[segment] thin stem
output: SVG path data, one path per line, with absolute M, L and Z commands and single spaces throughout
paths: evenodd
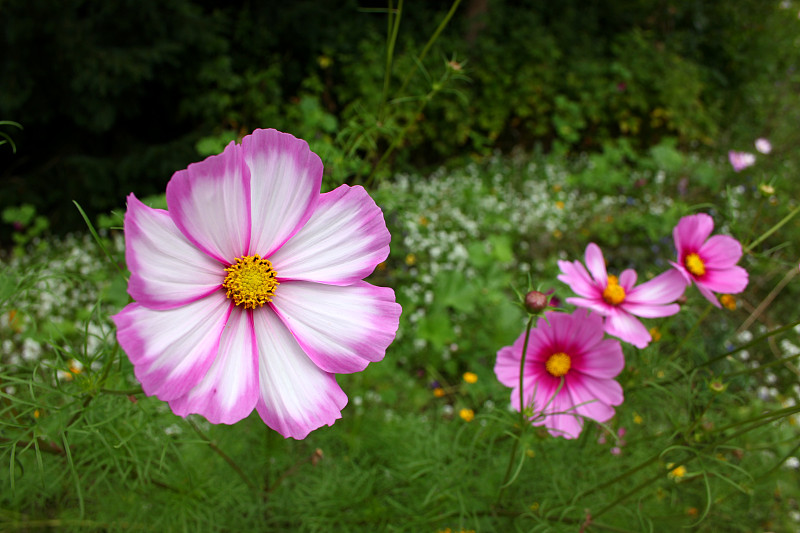
M 528 424 L 525 413 L 524 400 L 524 373 L 525 363 L 531 330 L 536 317 L 531 314 L 526 326 L 526 332 L 521 356 L 520 365 L 519 390 L 520 402 L 519 406 L 520 410 L 520 435 L 514 442 L 509 458 L 509 462 L 504 477 L 498 497 L 498 502 L 501 500 L 504 492 L 507 487 L 514 463 L 514 459 L 522 437 Z
M 771 235 L 780 228 L 787 223 L 795 216 L 800 212 L 800 205 L 793 210 L 785 217 L 774 226 L 768 230 L 757 239 L 745 247 L 744 247 L 743 253 L 748 253 Z
M 689 332 L 685 335 L 683 337 L 673 353 L 672 353 L 668 359 L 668 361 L 672 361 L 679 353 L 685 344 L 693 335 L 697 330 L 701 324 L 709 314 L 714 307 L 710 302 L 699 318 L 695 322 Z
M 383 116 L 383 109 L 387 100 L 391 78 L 392 67 L 395 45 L 397 38 L 403 6 L 403 0 L 399 0 L 398 6 L 396 10 L 392 9 L 392 2 L 390 0 L 388 12 L 388 36 L 386 61 L 383 87 L 377 115 L 379 121 L 381 121 Z
M 222 451 L 191 419 L 186 419 L 187 422 L 202 440 L 206 442 L 214 452 L 218 454 L 239 476 L 247 485 L 252 490 L 256 492 L 261 492 L 258 488 L 247 476 L 241 468 L 237 465 L 235 461 Z

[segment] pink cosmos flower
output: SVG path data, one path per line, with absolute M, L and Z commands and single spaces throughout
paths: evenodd
M 546 312 L 531 331 L 523 372 L 524 407 L 531 410 L 529 417 L 533 425 L 547 427 L 551 435 L 575 439 L 582 430 L 584 418 L 590 418 L 600 422 L 607 422 L 615 413 L 613 407 L 623 402 L 623 389 L 614 379 L 624 368 L 624 359 L 620 341 L 603 337 L 602 317 L 579 308 L 573 314 Z M 520 367 L 525 335 L 524 331 L 514 344 L 498 351 L 494 370 L 501 383 L 512 388 L 511 406 L 520 411 Z
M 680 274 L 672 269 L 636 287 L 637 274 L 634 270 L 628 269 L 622 272 L 619 278 L 613 275 L 608 275 L 602 251 L 596 244 L 590 243 L 585 250 L 585 260 L 589 273 L 579 261 L 571 262 L 559 261 L 558 265 L 562 273 L 558 276 L 559 280 L 569 285 L 574 292 L 581 297 L 566 298 L 567 303 L 590 309 L 606 317 L 604 331 L 640 348 L 646 347 L 652 339 L 650 332 L 635 316 L 648 318 L 669 316 L 678 313 L 681 307 L 674 302 L 683 294 L 687 283 Z
M 677 263 L 671 263 L 684 277 L 688 283 L 694 282 L 701 294 L 718 308 L 722 306 L 713 292 L 732 294 L 743 292 L 748 283 L 748 272 L 736 264 L 743 254 L 741 244 L 731 236 L 717 235 L 709 237 L 715 226 L 712 217 L 703 213 L 682 217 L 673 231 L 674 241 L 678 256 Z
M 739 172 L 744 169 L 754 164 L 756 160 L 755 155 L 751 153 L 745 152 L 729 151 L 728 155 L 730 163 L 732 166 L 735 172 Z
M 382 359 L 397 330 L 400 311 L 392 289 L 370 285 L 362 280 L 388 255 L 390 238 L 381 210 L 361 187 L 343 186 L 321 195 L 322 162 L 304 141 L 274 130 L 256 130 L 239 144 L 230 143 L 223 152 L 175 173 L 166 188 L 168 211 L 148 208 L 131 193 L 125 218 L 126 258 L 131 275 L 127 291 L 135 301 L 113 317 L 120 345 L 128 355 L 145 393 L 165 400 L 179 417 L 198 412 L 213 423 L 235 423 L 256 409 L 266 424 L 286 437 L 301 439 L 320 426 L 333 424 L 348 401 L 333 374 L 357 372 Z

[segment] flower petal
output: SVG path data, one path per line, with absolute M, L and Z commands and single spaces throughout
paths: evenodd
M 589 351 L 603 338 L 603 320 L 600 315 L 590 313 L 584 309 L 579 309 L 571 314 L 555 312 L 547 312 L 545 316 L 552 332 L 551 341 L 552 353 L 561 351 L 571 355 Z M 544 329 L 542 325 L 543 319 L 540 319 L 536 329 Z
M 254 327 L 259 353 L 259 398 L 255 407 L 266 424 L 286 437 L 303 439 L 313 430 L 325 425 L 331 425 L 341 417 L 341 409 L 347 404 L 347 397 L 338 385 L 333 375 L 322 370 L 312 362 L 277 315 L 270 308 L 263 308 L 258 312 L 253 312 Z
M 605 288 L 608 282 L 607 277 L 607 271 L 605 261 L 601 249 L 594 243 L 588 243 L 585 253 L 585 260 L 586 266 L 591 273 L 594 279 L 600 287 Z
M 748 283 L 748 273 L 744 268 L 737 266 L 733 266 L 726 269 L 720 270 L 710 270 L 706 272 L 701 281 L 696 281 L 697 285 L 718 293 L 725 293 L 734 294 L 742 292 L 746 287 Z
M 343 185 L 332 191 L 322 195 L 315 211 L 306 224 L 284 245 L 270 257 L 280 279 L 295 279 L 343 285 L 358 281 L 369 275 L 377 264 L 385 260 L 389 253 L 390 235 L 386 227 L 382 211 L 362 187 Z
M 183 306 L 167 310 L 151 310 L 137 303 L 130 304 L 112 318 L 116 325 L 118 342 L 133 363 L 136 377 L 141 383 L 145 393 L 166 401 L 180 397 L 198 384 L 211 366 L 218 351 L 221 336 L 231 308 L 230 303 L 220 291 Z
M 607 333 L 633 345 L 639 348 L 645 348 L 649 343 L 652 337 L 645 326 L 637 319 L 632 315 L 620 310 L 620 311 L 606 318 L 605 329 Z
M 684 293 L 687 283 L 683 274 L 679 271 L 675 269 L 670 269 L 650 280 L 632 289 L 627 295 L 623 305 L 627 308 L 628 304 L 666 304 L 674 302 Z
M 175 414 L 184 417 L 193 413 L 201 414 L 210 422 L 216 424 L 221 423 L 232 424 L 248 416 L 254 410 L 258 397 L 258 363 L 256 345 L 251 314 L 235 306 L 232 311 L 222 334 L 218 352 L 213 363 L 203 379 L 186 394 L 171 401 L 170 406 Z
M 714 235 L 705 242 L 699 251 L 700 256 L 705 264 L 706 269 L 726 269 L 732 267 L 738 262 L 742 255 L 742 247 L 738 240 L 726 235 Z
M 588 389 L 584 384 L 583 376 L 576 374 L 570 376 L 569 382 L 567 387 L 575 412 L 586 418 L 592 419 L 598 422 L 606 422 L 614 416 L 615 410 L 610 406 L 603 402 Z M 604 386 L 613 384 L 622 390 L 617 381 L 610 380 L 598 380 L 598 383 L 602 383 Z
M 676 248 L 678 252 L 679 263 L 683 264 L 684 254 L 697 252 L 709 236 L 713 230 L 714 224 L 712 217 L 703 213 L 682 217 L 676 226 L 673 230 L 673 235 Z
M 570 375 L 572 375 L 572 370 L 598 378 L 610 379 L 616 377 L 623 369 L 625 364 L 623 351 L 619 341 L 615 339 L 611 339 L 605 338 L 591 348 L 591 352 L 573 354 L 571 358 L 571 370 Z
M 634 286 L 637 280 L 637 273 L 632 269 L 626 269 L 620 274 L 619 281 L 620 286 L 625 290 L 626 294 L 630 292 Z
M 187 169 L 176 172 L 167 186 L 166 194 L 170 215 L 185 236 L 208 255 L 227 265 L 233 263 L 236 257 L 242 256 L 248 248 L 250 237 L 250 199 L 249 186 L 250 174 L 242 159 L 241 147 L 231 142 L 220 155 L 208 157 L 202 162 L 190 164 Z
M 299 230 L 311 215 L 319 197 L 323 168 L 320 158 L 310 150 L 307 143 L 289 134 L 270 129 L 259 129 L 242 139 L 243 158 L 250 172 L 250 209 L 253 222 L 250 238 L 249 255 L 259 254 L 263 257 L 268 257 Z
M 363 370 L 369 363 L 383 359 L 387 347 L 394 339 L 398 326 L 401 308 L 395 301 L 394 291 L 389 288 L 377 287 L 362 281 L 348 287 L 307 282 L 293 281 L 282 283 L 276 293 L 272 303 L 276 312 L 287 326 L 311 360 L 324 371 L 334 373 L 349 373 Z
M 626 312 L 641 318 L 651 318 L 671 316 L 678 313 L 681 310 L 680 305 L 676 304 L 644 304 L 626 303 L 622 305 L 622 309 Z
M 557 278 L 569 286 L 578 295 L 588 298 L 595 298 L 602 297 L 602 292 L 605 287 L 598 287 L 595 281 L 591 278 L 583 265 L 578 261 L 571 262 L 559 260 L 558 265 L 562 273 Z
M 565 300 L 569 304 L 588 309 L 605 316 L 613 312 L 615 307 L 607 303 L 601 299 L 590 299 L 584 298 L 570 297 Z
M 128 291 L 132 298 L 140 304 L 153 309 L 165 309 L 180 306 L 203 297 L 219 289 L 224 278 L 224 267 L 188 241 L 172 220 L 167 211 L 147 207 L 132 194 L 128 198 L 128 205 L 124 225 L 126 245 L 126 261 L 131 274 Z

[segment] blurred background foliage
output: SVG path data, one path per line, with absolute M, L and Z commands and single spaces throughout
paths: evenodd
M 410 169 L 423 173 L 441 165 L 519 147 L 579 157 L 611 151 L 629 163 L 666 139 L 673 151 L 726 153 L 729 148 L 750 145 L 756 136 L 770 137 L 775 147 L 774 164 L 795 169 L 799 94 L 797 6 L 791 1 L 621 0 L 565 0 L 558 2 L 482 0 L 409 2 L 390 5 L 401 14 L 387 17 L 387 3 L 354 0 L 278 2 L 178 0 L 103 1 L 0 0 L 0 120 L 20 122 L 24 128 L 0 126 L 16 147 L 0 146 L 0 209 L 29 204 L 60 233 L 84 225 L 70 201 L 78 198 L 91 217 L 122 205 L 129 191 L 144 196 L 161 191 L 173 172 L 258 127 L 275 127 L 306 139 L 325 161 L 328 185 L 367 182 Z M 399 26 L 391 63 L 387 63 L 387 34 Z M 430 48 L 426 45 L 453 6 L 453 17 Z M 0 242 L 10 243 L 13 227 L 4 223 Z M 624 175 L 608 182 L 609 191 L 626 183 Z

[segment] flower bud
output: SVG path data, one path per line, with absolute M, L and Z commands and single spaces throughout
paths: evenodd
M 549 295 L 534 290 L 529 292 L 526 294 L 524 303 L 525 307 L 530 313 L 535 314 L 539 313 L 547 308 L 548 306 Z

